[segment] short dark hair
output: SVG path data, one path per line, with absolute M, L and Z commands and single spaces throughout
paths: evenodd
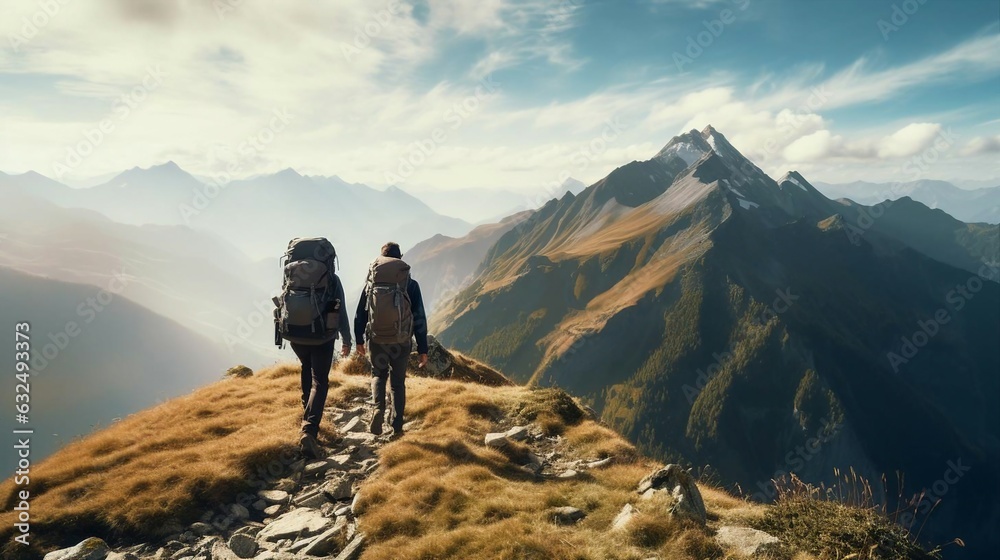
M 390 241 L 383 245 L 381 249 L 381 255 L 386 257 L 397 258 L 401 258 L 402 256 L 400 245 L 398 243 Z

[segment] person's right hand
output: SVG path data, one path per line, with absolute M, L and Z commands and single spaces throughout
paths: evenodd
M 356 348 L 357 352 L 358 355 L 364 357 L 366 354 L 366 348 L 364 344 L 357 344 Z

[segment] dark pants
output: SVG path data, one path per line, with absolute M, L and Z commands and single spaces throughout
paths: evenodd
M 302 402 L 304 410 L 301 431 L 317 437 L 327 397 L 329 385 L 329 376 L 334 356 L 334 340 L 320 345 L 306 345 L 291 343 L 291 347 L 299 359 L 302 365 L 301 376 Z
M 403 418 L 406 398 L 405 391 L 405 380 L 407 364 L 411 349 L 410 344 L 386 344 L 370 343 L 370 354 L 372 366 L 372 394 L 376 409 L 375 414 L 379 415 L 384 414 L 386 403 L 386 385 L 388 381 L 391 388 L 393 405 L 392 426 L 396 432 L 402 432 Z

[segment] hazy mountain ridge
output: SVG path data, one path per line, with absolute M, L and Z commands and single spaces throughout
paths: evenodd
M 683 457 L 718 468 L 725 478 L 752 489 L 786 465 L 785 452 L 797 448 L 824 420 L 840 425 L 837 439 L 794 469 L 804 477 L 829 481 L 833 467 L 854 467 L 873 480 L 899 469 L 906 471 L 909 493 L 931 484 L 944 468 L 943 455 L 956 455 L 977 463 L 975 481 L 954 492 L 966 498 L 947 500 L 935 514 L 941 526 L 969 527 L 980 547 L 991 542 L 986 528 L 1000 513 L 971 506 L 978 492 L 1000 492 L 1000 480 L 988 473 L 1000 462 L 999 424 L 986 395 L 996 394 L 1000 353 L 990 339 L 1000 337 L 1000 286 L 926 257 L 932 253 L 978 271 L 984 266 L 974 255 L 987 254 L 996 263 L 992 227 L 963 238 L 946 227 L 938 233 L 902 216 L 876 218 L 858 237 L 851 207 L 829 200 L 794 172 L 776 183 L 743 157 L 711 127 L 674 138 L 653 160 L 626 164 L 578 196 L 551 202 L 489 250 L 480 276 L 436 317 L 442 341 L 502 369 L 520 373 L 516 380 L 563 387 L 593 404 L 606 420 L 657 457 Z M 950 318 L 912 359 L 891 365 L 890 353 L 909 352 L 899 343 L 942 309 Z M 945 303 L 956 288 L 977 278 L 975 304 Z M 904 395 L 898 404 L 886 407 L 886 395 Z M 943 383 L 940 370 L 961 372 Z M 941 460 L 925 455 L 919 448 L 933 448 Z M 949 538 L 930 529 L 924 535 Z
M 348 293 L 359 292 L 367 267 L 383 243 L 391 239 L 408 246 L 438 233 L 459 237 L 472 229 L 472 224 L 438 214 L 418 199 L 397 188 L 380 191 L 363 185 L 348 183 L 337 177 L 305 177 L 290 168 L 273 174 L 221 183 L 204 184 L 172 162 L 146 169 L 133 168 L 98 186 L 75 190 L 33 173 L 0 177 L 0 185 L 43 198 L 59 206 L 90 209 L 126 224 L 185 225 L 218 235 L 254 258 L 273 258 L 275 263 L 292 237 L 327 236 L 337 247 Z
M 887 200 L 896 200 L 907 197 L 922 203 L 932 209 L 941 209 L 962 222 L 1000 224 L 1000 185 L 1000 181 L 992 182 L 975 189 L 962 189 L 949 182 L 937 180 L 919 180 L 910 182 L 890 183 L 875 183 L 863 181 L 857 181 L 849 183 L 832 183 L 815 182 L 819 190 L 832 199 L 846 198 L 858 203 L 872 206 Z
M 33 460 L 39 460 L 75 438 L 115 419 L 148 407 L 159 401 L 179 395 L 218 378 L 231 363 L 231 358 L 220 346 L 133 302 L 117 290 L 129 278 L 110 280 L 102 287 L 63 282 L 24 273 L 0 266 L 0 305 L 9 321 L 30 323 L 31 361 L 31 426 L 35 431 L 31 452 Z M 14 364 L 13 344 L 0 348 L 0 360 Z M 10 450 L 4 450 L 2 463 L 13 473 L 16 458 Z M 7 418 L 3 425 L 10 427 L 14 418 Z
M 236 319 L 254 312 L 262 301 L 267 303 L 280 274 L 276 265 L 272 268 L 252 261 L 223 239 L 213 234 L 178 225 L 130 225 L 118 223 L 92 210 L 59 207 L 44 200 L 0 185 L 6 204 L 0 211 L 0 233 L 7 235 L 0 247 L 0 265 L 60 280 L 104 287 L 115 274 L 126 274 L 130 280 L 122 294 L 157 313 L 166 316 L 211 339 L 220 346 L 225 343 L 239 351 L 233 355 L 249 363 L 260 363 L 269 343 L 270 332 L 262 332 L 258 340 L 236 336 Z

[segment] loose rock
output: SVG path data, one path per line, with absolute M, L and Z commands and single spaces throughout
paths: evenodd
M 707 514 L 702 497 L 693 478 L 688 472 L 678 465 L 671 464 L 649 475 L 642 480 L 637 490 L 645 499 L 658 491 L 665 491 L 670 493 L 673 498 L 674 503 L 670 510 L 671 514 L 691 519 L 702 525 L 706 524 Z
M 51 552 L 44 556 L 44 560 L 105 560 L 110 552 L 108 545 L 101 539 L 95 537 L 91 537 L 83 541 L 72 547 Z
M 306 508 L 300 508 L 284 514 L 263 529 L 257 539 L 273 542 L 301 535 L 312 535 L 320 533 L 332 525 L 332 521 L 322 516 L 320 512 L 314 509 Z
M 573 524 L 586 517 L 586 513 L 575 507 L 564 506 L 555 508 L 550 512 L 550 517 L 556 524 L 567 525 Z

